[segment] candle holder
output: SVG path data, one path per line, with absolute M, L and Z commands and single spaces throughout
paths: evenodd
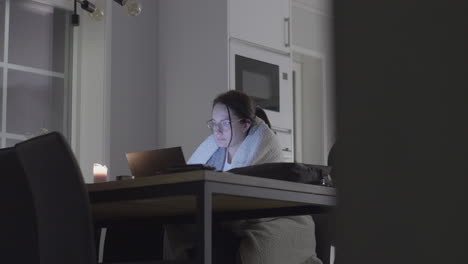
M 107 174 L 108 170 L 109 169 L 105 166 L 98 163 L 94 163 L 93 165 L 93 169 L 94 183 L 105 182 L 108 180 Z

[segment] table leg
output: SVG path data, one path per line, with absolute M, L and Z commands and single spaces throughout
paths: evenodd
M 104 249 L 106 238 L 107 228 L 99 228 L 98 234 L 99 238 L 98 245 L 98 262 L 96 263 L 103 263 Z
M 202 191 L 198 194 L 197 199 L 197 221 L 196 225 L 197 231 L 197 242 L 196 249 L 197 259 L 197 263 L 202 264 L 212 264 L 212 193 L 204 186 Z

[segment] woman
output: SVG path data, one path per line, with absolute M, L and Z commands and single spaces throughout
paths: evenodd
M 218 170 L 226 171 L 233 168 L 271 162 L 282 162 L 281 148 L 275 135 L 261 119 L 255 116 L 255 107 L 251 98 L 243 93 L 235 90 L 220 94 L 213 102 L 212 117 L 207 123 L 212 133 L 196 150 L 188 162 L 193 164 L 200 163 L 212 165 Z M 314 222 L 310 216 L 295 216 L 291 217 L 269 218 L 224 223 L 224 226 L 241 238 L 236 262 L 244 264 L 284 264 L 321 263 L 315 253 L 315 237 Z M 185 234 L 187 230 L 169 228 L 168 233 L 168 238 L 173 255 L 180 256 L 184 254 L 182 249 L 188 249 L 190 244 L 181 242 L 188 236 L 179 236 Z
M 188 162 L 192 164 L 201 163 L 215 166 L 217 170 L 221 170 L 226 171 L 233 168 L 270 162 L 278 162 L 282 161 L 281 148 L 274 134 L 263 121 L 255 115 L 256 109 L 251 98 L 241 92 L 232 90 L 218 96 L 213 102 L 212 117 L 207 123 L 212 133 L 196 150 Z

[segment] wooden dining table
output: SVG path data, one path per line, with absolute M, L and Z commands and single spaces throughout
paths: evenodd
M 117 181 L 88 184 L 86 186 L 89 194 L 94 222 L 96 226 L 103 227 L 122 224 L 130 222 L 147 222 L 167 224 L 182 223 L 195 223 L 197 232 L 196 255 L 196 263 L 211 264 L 212 236 L 212 222 L 218 221 L 312 214 L 327 212 L 336 205 L 336 190 L 330 187 L 240 175 L 224 172 L 218 172 L 206 170 L 193 171 L 167 174 Z

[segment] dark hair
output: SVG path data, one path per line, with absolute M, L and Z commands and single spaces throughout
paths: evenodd
M 256 110 L 255 105 L 253 101 L 249 96 L 244 93 L 240 91 L 234 90 L 229 91 L 221 94 L 216 97 L 213 101 L 213 108 L 217 103 L 223 104 L 233 111 L 235 115 L 244 120 L 248 120 L 252 123 L 255 123 Z

